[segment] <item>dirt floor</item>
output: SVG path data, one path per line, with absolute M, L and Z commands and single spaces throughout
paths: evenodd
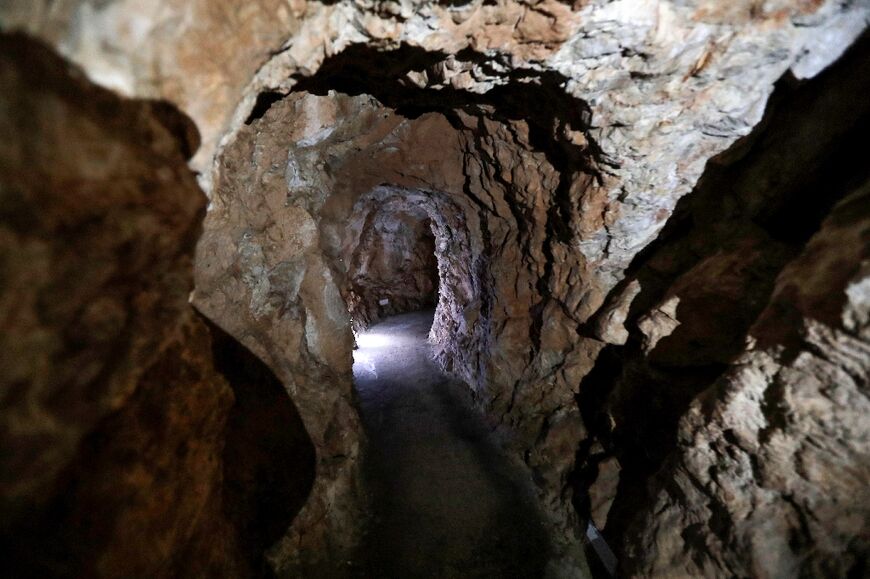
M 541 578 L 548 552 L 545 530 L 535 508 L 530 484 L 497 448 L 478 412 L 473 409 L 467 387 L 445 376 L 432 361 L 427 336 L 433 317 L 433 311 L 398 315 L 376 325 L 359 337 L 359 349 L 355 351 L 354 375 L 361 410 L 370 443 L 365 465 L 366 484 L 371 496 L 374 516 L 363 551 L 367 559 L 360 570 L 364 576 L 383 578 Z

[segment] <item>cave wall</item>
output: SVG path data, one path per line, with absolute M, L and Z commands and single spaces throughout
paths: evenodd
M 263 223 L 253 232 L 255 262 L 204 268 L 212 273 L 197 284 L 199 304 L 216 319 L 237 319 L 264 303 L 258 296 L 270 296 L 257 332 L 271 333 L 276 322 L 289 323 L 281 307 L 309 308 L 321 298 L 299 293 L 284 278 L 284 206 L 310 217 L 320 237 L 306 242 L 308 251 L 329 268 L 335 294 L 347 294 L 348 250 L 345 232 L 369 194 L 379 203 L 422 204 L 429 216 L 451 216 L 457 245 L 444 254 L 455 279 L 441 279 L 442 294 L 432 333 L 442 365 L 467 381 L 490 422 L 537 482 L 565 560 L 553 563 L 564 575 L 583 566 L 573 548 L 580 544 L 580 521 L 568 505 L 578 480 L 574 467 L 576 450 L 615 485 L 620 465 L 587 430 L 598 418 L 582 416 L 587 403 L 601 404 L 594 396 L 576 401 L 575 394 L 597 378 L 596 370 L 607 362 L 611 342 L 624 340 L 624 330 L 595 314 L 612 288 L 624 308 L 632 304 L 631 283 L 627 294 L 608 275 L 605 261 L 589 261 L 583 252 L 573 251 L 594 228 L 600 196 L 614 185 L 611 165 L 592 137 L 584 102 L 560 97 L 551 77 L 525 72 L 534 80 L 521 90 L 515 87 L 478 96 L 464 91 L 435 91 L 403 81 L 426 69 L 428 54 L 409 49 L 382 52 L 354 49 L 325 62 L 317 73 L 301 81 L 289 97 L 276 93 L 263 100 L 233 142 L 229 140 L 216 167 L 220 180 L 214 192 L 215 209 L 206 231 L 230 228 L 238 240 L 245 223 Z M 699 320 L 712 311 L 730 324 L 736 314 L 748 326 L 758 309 L 728 310 L 727 305 L 763 301 L 775 274 L 795 251 L 749 234 L 733 238 L 733 253 L 703 264 L 700 275 L 713 280 L 740 265 L 738 279 L 696 299 L 689 309 Z M 668 337 L 667 320 L 649 318 L 650 350 L 663 338 L 655 357 L 668 357 L 685 371 L 669 386 L 674 401 L 665 411 L 677 417 L 702 386 L 710 383 L 739 348 L 739 329 L 694 353 L 695 336 L 682 331 Z M 351 499 L 320 532 L 301 518 L 295 523 L 300 533 L 323 534 L 316 546 L 354 527 L 357 499 Z M 323 478 L 325 486 L 350 496 L 357 454 Z M 209 249 L 224 260 L 244 258 L 245 249 L 226 237 L 227 244 Z M 325 432 L 321 445 L 329 444 L 328 415 L 312 411 L 309 429 Z M 546 99 L 576 114 L 554 117 L 536 105 Z M 273 560 L 292 561 L 298 552 L 293 541 L 285 541 Z M 648 423 L 648 407 L 626 395 L 641 424 Z M 236 293 L 240 277 L 252 290 L 234 304 L 223 300 Z M 269 207 L 270 217 L 255 208 L 238 217 L 235 208 L 248 203 Z M 595 501 L 610 504 L 616 491 L 603 488 Z M 348 322 L 339 320 L 329 330 L 347 336 Z M 618 307 L 606 313 L 618 322 L 626 316 Z M 670 441 L 660 439 L 653 445 L 661 455 Z M 296 370 L 294 382 L 306 382 L 305 371 Z M 350 400 L 349 379 L 340 396 Z M 207 304 L 217 295 L 221 311 Z M 666 319 L 672 302 L 659 310 Z M 753 259 L 752 247 L 766 249 Z M 326 397 L 321 388 L 311 397 Z M 669 213 L 659 212 L 662 224 Z
M 4 330 L 0 335 L 0 462 L 0 531 L 5 572 L 15 577 L 262 576 L 265 547 L 247 548 L 248 532 L 265 524 L 254 504 L 263 498 L 260 487 L 235 490 L 232 513 L 227 512 L 225 483 L 257 477 L 249 472 L 275 473 L 274 461 L 287 461 L 295 486 L 272 503 L 282 535 L 305 497 L 313 472 L 311 444 L 288 396 L 273 377 L 280 396 L 260 397 L 279 417 L 241 405 L 252 372 L 227 381 L 212 355 L 214 334 L 187 302 L 193 279 L 193 253 L 206 203 L 186 163 L 197 133 L 188 119 L 166 103 L 126 100 L 93 85 L 49 49 L 22 36 L 0 35 L 0 129 L 8 136 L 0 146 L 0 310 Z M 287 436 L 270 446 L 265 456 L 253 454 L 254 444 L 242 462 L 233 450 L 253 421 L 265 429 L 283 428 Z
M 477 368 L 484 367 L 488 325 L 481 319 L 482 299 L 490 290 L 478 209 L 462 191 L 462 137 L 442 115 L 428 114 L 411 120 L 377 104 L 371 97 L 297 93 L 275 104 L 226 150 L 220 164 L 221 173 L 198 252 L 198 271 L 194 303 L 234 335 L 248 335 L 252 350 L 273 344 L 275 371 L 286 368 L 286 378 L 318 450 L 319 486 L 314 488 L 332 501 L 325 519 L 325 505 L 311 499 L 293 527 L 310 542 L 303 551 L 291 538 L 275 549 L 279 569 L 324 562 L 297 560 L 308 556 L 327 557 L 344 534 L 350 546 L 361 518 L 357 480 L 360 434 L 352 403 L 350 318 L 344 298 L 350 299 L 346 262 L 363 240 L 368 206 L 390 213 L 411 212 L 428 215 L 436 241 L 436 254 L 441 264 L 441 294 L 432 333 L 449 365 L 462 370 L 472 384 L 482 384 Z M 519 315 L 529 315 L 527 305 Z
M 480 217 L 472 213 L 465 196 L 435 191 L 378 185 L 368 192 L 350 191 L 345 194 L 358 197 L 349 213 L 342 212 L 331 216 L 324 226 L 327 231 L 340 232 L 340 256 L 355 255 L 367 251 L 368 246 L 362 234 L 372 215 L 393 221 L 395 215 L 414 214 L 427 222 L 433 236 L 434 246 L 428 259 L 434 259 L 437 269 L 437 295 L 433 296 L 437 305 L 429 339 L 436 347 L 436 355 L 450 371 L 461 372 L 468 383 L 477 384 L 476 373 L 483 336 L 484 327 L 474 323 L 481 315 L 481 296 L 490 292 L 485 270 L 484 239 L 474 225 Z M 351 283 L 341 286 L 352 304 L 354 292 L 353 279 L 357 274 L 357 262 L 339 256 L 337 266 L 348 275 Z M 433 123 L 446 140 L 454 140 L 451 130 L 436 114 L 423 124 Z M 329 199 L 325 210 L 333 210 L 345 204 L 336 196 Z M 416 134 L 415 122 L 408 123 L 411 136 Z M 401 155 L 395 169 L 402 170 Z M 439 171 L 436 163 L 429 171 Z M 416 136 L 410 142 L 416 144 Z
M 865 210 L 870 190 L 866 184 L 837 205 L 801 254 L 778 275 L 772 298 L 748 333 L 749 346 L 723 375 L 693 400 L 678 424 L 677 447 L 653 481 L 654 497 L 627 535 L 628 568 L 647 576 L 677 573 L 716 575 L 851 577 L 866 574 L 868 555 L 870 447 L 867 443 L 868 367 L 867 300 L 859 288 L 866 276 L 868 223 Z
M 338 529 L 353 529 L 361 516 L 355 472 L 361 441 L 351 395 L 344 234 L 359 199 L 383 185 L 428 205 L 449 224 L 452 280 L 443 276 L 434 337 L 442 364 L 466 380 L 496 429 L 531 470 L 568 541 L 576 541 L 577 518 L 566 506 L 574 494 L 585 518 L 589 500 L 606 505 L 615 497 L 614 481 L 647 480 L 675 447 L 674 428 L 659 432 L 651 415 L 660 412 L 673 424 L 745 351 L 743 340 L 765 306 L 782 270 L 804 246 L 764 229 L 740 226 L 719 253 L 694 248 L 705 229 L 674 256 L 651 245 L 701 177 L 706 163 L 757 125 L 776 81 L 789 71 L 798 79 L 811 78 L 837 58 L 866 26 L 868 7 L 862 2 L 662 2 L 631 0 L 566 3 L 484 2 L 179 2 L 174 0 L 45 2 L 6 2 L 0 9 L 3 28 L 22 28 L 49 41 L 98 81 L 129 94 L 166 98 L 193 116 L 204 140 L 193 162 L 212 200 L 199 255 L 196 302 L 209 317 L 266 361 L 293 396 L 318 453 L 315 489 L 290 535 L 271 556 L 279 568 L 301 551 L 343 552 L 355 542 Z M 675 547 L 674 572 L 724 572 L 720 563 L 689 561 L 685 547 Z M 635 420 L 649 428 L 652 457 L 625 461 L 646 430 L 613 428 Z M 631 556 L 638 574 L 664 568 L 653 550 Z M 672 504 L 688 513 L 709 499 L 710 490 Z M 720 550 L 739 560 L 746 543 L 730 542 Z M 728 531 L 715 526 L 690 544 L 702 544 Z M 758 204 L 756 196 L 736 196 L 732 206 Z M 781 144 L 781 151 L 800 151 L 801 139 Z M 607 524 L 620 538 L 628 520 Z M 768 221 L 789 221 L 767 206 Z M 646 409 L 649 392 L 667 392 Z M 772 177 L 758 189 L 778 189 Z M 648 250 L 660 255 L 646 269 Z M 612 444 L 627 449 L 619 462 Z M 628 508 L 616 499 L 615 513 Z
M 385 316 L 434 308 L 438 301 L 439 267 L 436 255 L 436 242 L 428 213 L 418 208 L 403 210 L 388 210 L 379 206 L 368 208 L 357 207 L 350 225 L 354 241 L 346 244 L 350 254 L 345 253 L 349 289 L 345 290 L 354 331 L 359 331 Z
M 625 573 L 647 576 L 674 574 L 773 576 L 861 576 L 867 560 L 867 465 L 866 427 L 856 413 L 866 412 L 866 347 L 857 312 L 866 309 L 855 287 L 867 258 L 865 211 L 862 207 L 870 174 L 858 151 L 870 116 L 867 104 L 853 97 L 867 90 L 867 77 L 853 72 L 867 69 L 870 45 L 865 37 L 837 64 L 809 83 L 783 78 L 757 131 L 709 165 L 704 177 L 654 247 L 638 263 L 591 326 L 609 346 L 581 387 L 578 400 L 593 434 L 578 455 L 579 475 L 590 489 L 577 499 L 586 513 L 601 496 L 613 501 L 611 511 L 598 519 L 608 537 L 623 550 Z

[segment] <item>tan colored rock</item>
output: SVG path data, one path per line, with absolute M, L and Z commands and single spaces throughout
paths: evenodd
M 619 480 L 620 468 L 618 460 L 614 457 L 608 457 L 597 464 L 598 473 L 594 481 L 588 489 L 590 505 L 591 520 L 599 530 L 604 530 L 606 526 L 608 513 L 616 497 Z
M 870 355 L 865 329 L 867 299 L 860 288 L 867 273 L 867 244 L 861 240 L 870 227 L 866 212 L 854 210 L 867 201 L 870 190 L 866 185 L 838 205 L 803 253 L 780 274 L 772 300 L 750 332 L 754 342 L 734 367 L 694 403 L 680 425 L 680 450 L 663 475 L 673 481 L 655 497 L 654 512 L 632 553 L 640 574 L 653 576 L 678 573 L 717 574 L 724 572 L 764 577 L 804 574 L 815 576 L 846 576 L 861 567 L 866 551 L 870 478 L 867 412 L 868 366 Z M 700 530 L 715 520 L 720 530 L 714 538 Z M 739 556 L 730 545 L 741 545 Z
M 608 343 L 618 345 L 624 345 L 630 334 L 624 325 L 628 316 L 632 302 L 642 288 L 637 280 L 632 280 L 618 295 L 612 302 L 607 304 L 596 317 L 595 326 L 596 334 L 599 339 Z
M 604 437 L 624 468 L 620 488 L 609 514 L 605 536 L 622 551 L 622 572 L 634 575 L 848 576 L 868 550 L 862 506 L 864 436 L 854 421 L 848 396 L 828 398 L 830 388 L 862 388 L 862 371 L 851 366 L 865 362 L 864 346 L 849 340 L 850 362 L 836 354 L 846 319 L 861 320 L 863 244 L 852 237 L 865 229 L 861 195 L 841 202 L 820 226 L 830 207 L 867 178 L 850 151 L 862 140 L 867 108 L 842 95 L 864 92 L 866 80 L 852 74 L 868 57 L 865 43 L 816 81 L 782 89 L 761 131 L 712 168 L 669 235 L 634 273 L 644 289 L 632 302 L 638 320 L 675 296 L 681 299 L 674 313 L 680 324 L 651 350 L 643 351 L 645 335 L 628 319 L 629 339 L 625 349 L 608 351 L 590 376 L 605 400 L 598 413 L 615 417 L 615 427 L 592 426 L 591 435 Z M 821 460 L 832 479 L 807 477 L 812 462 Z M 842 435 L 821 434 L 836 423 Z M 850 530 L 844 534 L 837 519 L 849 520 Z M 821 419 L 827 425 L 818 431 L 812 424 Z M 837 377 L 842 370 L 851 376 L 846 382 Z M 814 514 L 817 503 L 825 513 L 824 517 Z
M 564 3 L 504 0 L 468 3 L 353 1 L 330 3 L 276 0 L 56 2 L 6 2 L 0 9 L 4 28 L 23 29 L 46 40 L 83 67 L 92 78 L 127 94 L 168 99 L 192 116 L 204 138 L 193 164 L 212 199 L 204 236 L 198 248 L 195 303 L 209 317 L 268 363 L 296 402 L 317 452 L 317 478 L 311 498 L 286 538 L 272 550 L 273 565 L 287 575 L 351 551 L 363 511 L 356 475 L 363 445 L 350 385 L 350 319 L 352 256 L 360 242 L 349 235 L 358 208 L 370 203 L 415 204 L 433 223 L 441 295 L 432 334 L 441 364 L 466 380 L 496 430 L 541 480 L 541 495 L 566 550 L 579 524 L 567 500 L 575 450 L 595 420 L 626 449 L 662 414 L 678 414 L 736 356 L 782 262 L 768 253 L 768 236 L 739 230 L 720 254 L 693 238 L 652 264 L 618 296 L 610 295 L 669 220 L 679 200 L 693 189 L 708 162 L 757 125 L 776 81 L 790 71 L 798 78 L 812 78 L 841 54 L 866 26 L 870 8 L 863 2 L 735 2 L 629 0 Z M 752 206 L 759 221 L 792 182 L 758 181 L 759 194 L 743 195 L 756 176 L 751 170 L 735 181 L 734 207 Z M 82 317 L 97 328 L 121 324 L 123 307 L 98 299 Z M 649 466 L 666 455 L 671 433 L 651 430 L 648 434 Z M 816 140 L 799 137 L 777 145 L 803 159 Z M 601 362 L 623 345 L 630 361 L 616 371 Z M 592 381 L 616 385 L 609 397 Z M 649 398 L 638 397 L 638 381 L 648 386 Z M 850 291 L 860 297 L 863 281 L 855 279 Z M 853 311 L 848 323 L 859 324 L 864 313 Z

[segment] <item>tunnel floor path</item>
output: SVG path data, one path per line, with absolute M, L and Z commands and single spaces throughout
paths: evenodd
M 534 505 L 530 485 L 497 447 L 479 413 L 473 409 L 467 387 L 443 374 L 432 360 L 432 348 L 426 339 L 434 314 L 430 311 L 392 316 L 360 335 L 354 357 L 354 375 L 363 421 L 370 441 L 364 469 L 374 514 L 364 547 L 364 576 L 383 578 L 541 578 L 548 553 L 545 529 Z

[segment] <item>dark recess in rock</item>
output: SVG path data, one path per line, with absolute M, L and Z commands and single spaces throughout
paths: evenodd
M 279 101 L 287 95 L 273 91 L 267 91 L 258 94 L 256 99 L 255 104 L 245 122 L 246 125 L 250 125 L 265 114 L 273 104 Z
M 0 315 L 5 322 L 0 337 L 0 391 L 2 398 L 0 433 L 0 552 L 7 577 L 140 577 L 267 576 L 263 551 L 284 533 L 304 501 L 313 478 L 313 447 L 287 394 L 260 362 L 222 331 L 209 329 L 187 302 L 193 279 L 192 257 L 206 201 L 186 163 L 197 138 L 191 121 L 167 103 L 126 100 L 95 86 L 48 48 L 24 36 L 1 34 L 0 39 L 0 128 L 17 137 L 0 147 Z
M 262 361 L 214 324 L 208 323 L 212 336 L 212 348 L 216 370 L 222 374 L 232 389 L 235 399 L 228 415 L 223 456 L 223 507 L 229 520 L 236 530 L 255 577 L 270 577 L 274 575 L 264 556 L 265 551 L 286 533 L 294 517 L 305 502 L 314 480 L 315 452 L 295 407 L 284 387 L 274 374 Z

